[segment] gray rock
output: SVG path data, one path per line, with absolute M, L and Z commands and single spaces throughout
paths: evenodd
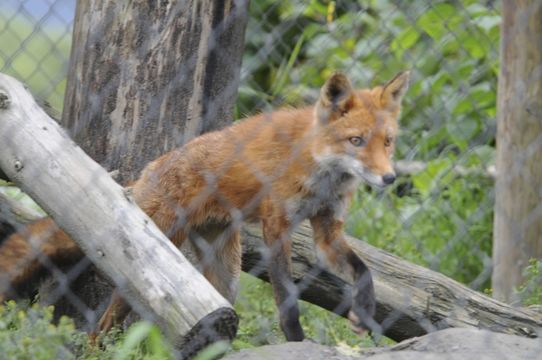
M 309 342 L 291 343 L 265 346 L 253 349 L 248 349 L 227 356 L 223 360 L 287 360 L 291 359 L 322 360 L 399 360 L 470 360 L 495 360 L 542 359 L 542 339 L 531 339 L 518 336 L 496 333 L 485 330 L 453 328 L 439 331 L 420 337 L 407 340 L 388 348 L 373 348 L 367 349 L 357 356 L 341 354 L 338 349 Z
M 375 360 L 395 359 L 399 358 L 420 360 L 429 359 L 474 359 L 478 360 L 493 359 L 499 360 L 512 359 L 533 359 L 542 358 L 542 339 L 531 339 L 518 336 L 491 332 L 486 330 L 452 328 L 439 331 L 420 337 L 404 341 L 376 355 L 368 357 L 368 359 Z M 397 353 L 401 353 L 401 357 L 394 357 Z
M 302 342 L 292 342 L 276 345 L 268 345 L 256 348 L 243 350 L 225 357 L 221 360 L 299 360 L 353 360 L 362 359 L 359 357 L 353 357 L 340 354 L 337 349 L 330 347 L 306 341 Z

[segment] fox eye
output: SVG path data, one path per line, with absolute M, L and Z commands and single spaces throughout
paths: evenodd
M 385 138 L 384 145 L 385 147 L 389 147 L 391 146 L 394 139 L 392 138 L 394 137 L 388 136 Z
M 349 140 L 353 146 L 360 147 L 365 145 L 366 144 L 366 140 L 362 137 L 358 136 L 354 136 L 354 137 L 349 138 Z

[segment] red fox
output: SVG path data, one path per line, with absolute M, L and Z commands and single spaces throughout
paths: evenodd
M 350 249 L 343 236 L 344 216 L 353 193 L 361 181 L 380 187 L 393 183 L 395 179 L 392 161 L 402 98 L 408 86 L 409 72 L 401 72 L 384 85 L 364 90 L 355 90 L 344 73 L 336 72 L 323 85 L 316 105 L 298 109 L 285 109 L 250 117 L 223 130 L 205 134 L 149 163 L 132 187 L 134 199 L 176 246 L 180 247 L 187 238 L 198 258 L 200 270 L 221 294 L 233 304 L 236 297 L 241 264 L 240 228 L 242 221 L 260 221 L 269 254 L 268 270 L 280 316 L 280 325 L 288 341 L 301 341 L 305 337 L 299 321 L 297 289 L 290 276 L 290 233 L 303 219 L 310 219 L 318 255 L 327 264 L 350 272 L 353 278 L 352 304 L 349 316 L 355 331 L 378 328 L 373 318 L 375 311 L 375 296 L 371 274 L 364 262 Z M 0 298 L 10 296 L 6 288 L 17 288 L 38 271 L 40 263 L 35 259 L 24 266 L 17 266 L 21 258 L 32 258 L 33 234 L 47 232 L 51 235 L 37 245 L 39 250 L 54 261 L 83 255 L 74 242 L 49 219 L 29 226 L 26 232 L 15 234 L 5 240 L 0 249 L 0 275 L 9 274 L 10 287 L 0 285 Z M 106 331 L 125 316 L 130 308 L 116 291 L 99 324 L 99 330 Z

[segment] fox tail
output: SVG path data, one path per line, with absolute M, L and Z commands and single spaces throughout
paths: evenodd
M 9 233 L 12 229 L 5 227 L 0 228 L 0 255 L 0 301 L 30 295 L 30 292 L 36 288 L 37 283 L 56 267 L 77 262 L 82 258 L 84 254 L 72 239 L 54 223 L 51 218 L 43 218 L 27 225 L 19 231 L 14 233 Z M 8 236 L 2 237 L 1 228 L 8 229 L 4 231 Z

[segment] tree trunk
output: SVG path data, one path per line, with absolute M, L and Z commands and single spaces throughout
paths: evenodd
M 140 171 L 148 162 L 203 132 L 221 128 L 231 123 L 234 102 L 237 94 L 247 15 L 248 2 L 244 0 L 196 0 L 167 2 L 135 0 L 128 3 L 111 0 L 79 1 L 77 6 L 71 57 L 62 123 L 69 131 L 73 139 L 95 160 L 108 170 L 120 170 L 119 182 L 126 183 L 137 178 Z
M 542 316 L 526 310 L 513 308 L 473 290 L 441 274 L 411 263 L 352 237 L 346 237 L 355 253 L 365 260 L 374 278 L 377 307 L 376 319 L 383 327 L 385 335 L 397 341 L 423 335 L 436 330 L 455 327 L 465 327 L 487 329 L 493 331 L 529 337 L 538 337 L 542 332 Z M 350 297 L 351 279 L 347 273 L 332 273 L 318 269 L 311 228 L 305 222 L 293 233 L 292 256 L 292 274 L 300 289 L 302 299 L 344 316 L 350 307 Z M 263 244 L 261 228 L 255 224 L 243 227 L 243 270 L 268 282 L 265 255 L 268 251 Z
M 22 84 L 7 76 L 0 74 L 1 91 L 12 101 L 7 107 L 0 109 L 0 142 L 8 146 L 0 155 L 0 166 L 14 181 L 40 204 L 83 250 L 87 257 L 112 279 L 132 306 L 146 317 L 157 322 L 168 337 L 188 356 L 213 341 L 225 339 L 231 340 L 235 335 L 237 324 L 237 316 L 229 303 L 220 295 L 174 246 L 143 211 L 137 207 L 126 190 L 116 184 L 104 170 L 75 145 L 54 120 L 39 108 Z
M 201 133 L 223 127 L 232 121 L 232 111 L 238 88 L 241 59 L 244 46 L 244 33 L 248 17 L 248 0 L 195 0 L 166 2 L 135 0 L 128 3 L 111 0 L 79 1 L 77 6 L 64 109 L 61 124 L 68 129 L 73 139 L 96 161 L 110 171 L 119 171 L 116 180 L 123 185 L 137 178 L 141 169 L 150 161 Z M 74 281 L 72 290 L 93 309 L 104 305 L 96 302 L 95 292 L 103 293 L 103 282 Z M 55 303 L 58 314 L 66 313 L 75 318 L 79 326 L 87 326 L 80 310 L 73 312 L 73 300 L 64 298 Z
M 496 199 L 495 208 L 492 285 L 494 298 L 517 305 L 520 300 L 516 290 L 524 281 L 522 273 L 531 258 L 542 259 L 542 193 L 540 187 L 542 183 L 542 44 L 540 36 L 542 32 L 542 0 L 526 0 L 520 1 L 502 0 L 501 51 L 498 95 L 497 158 L 496 163 L 498 176 L 495 187 Z

